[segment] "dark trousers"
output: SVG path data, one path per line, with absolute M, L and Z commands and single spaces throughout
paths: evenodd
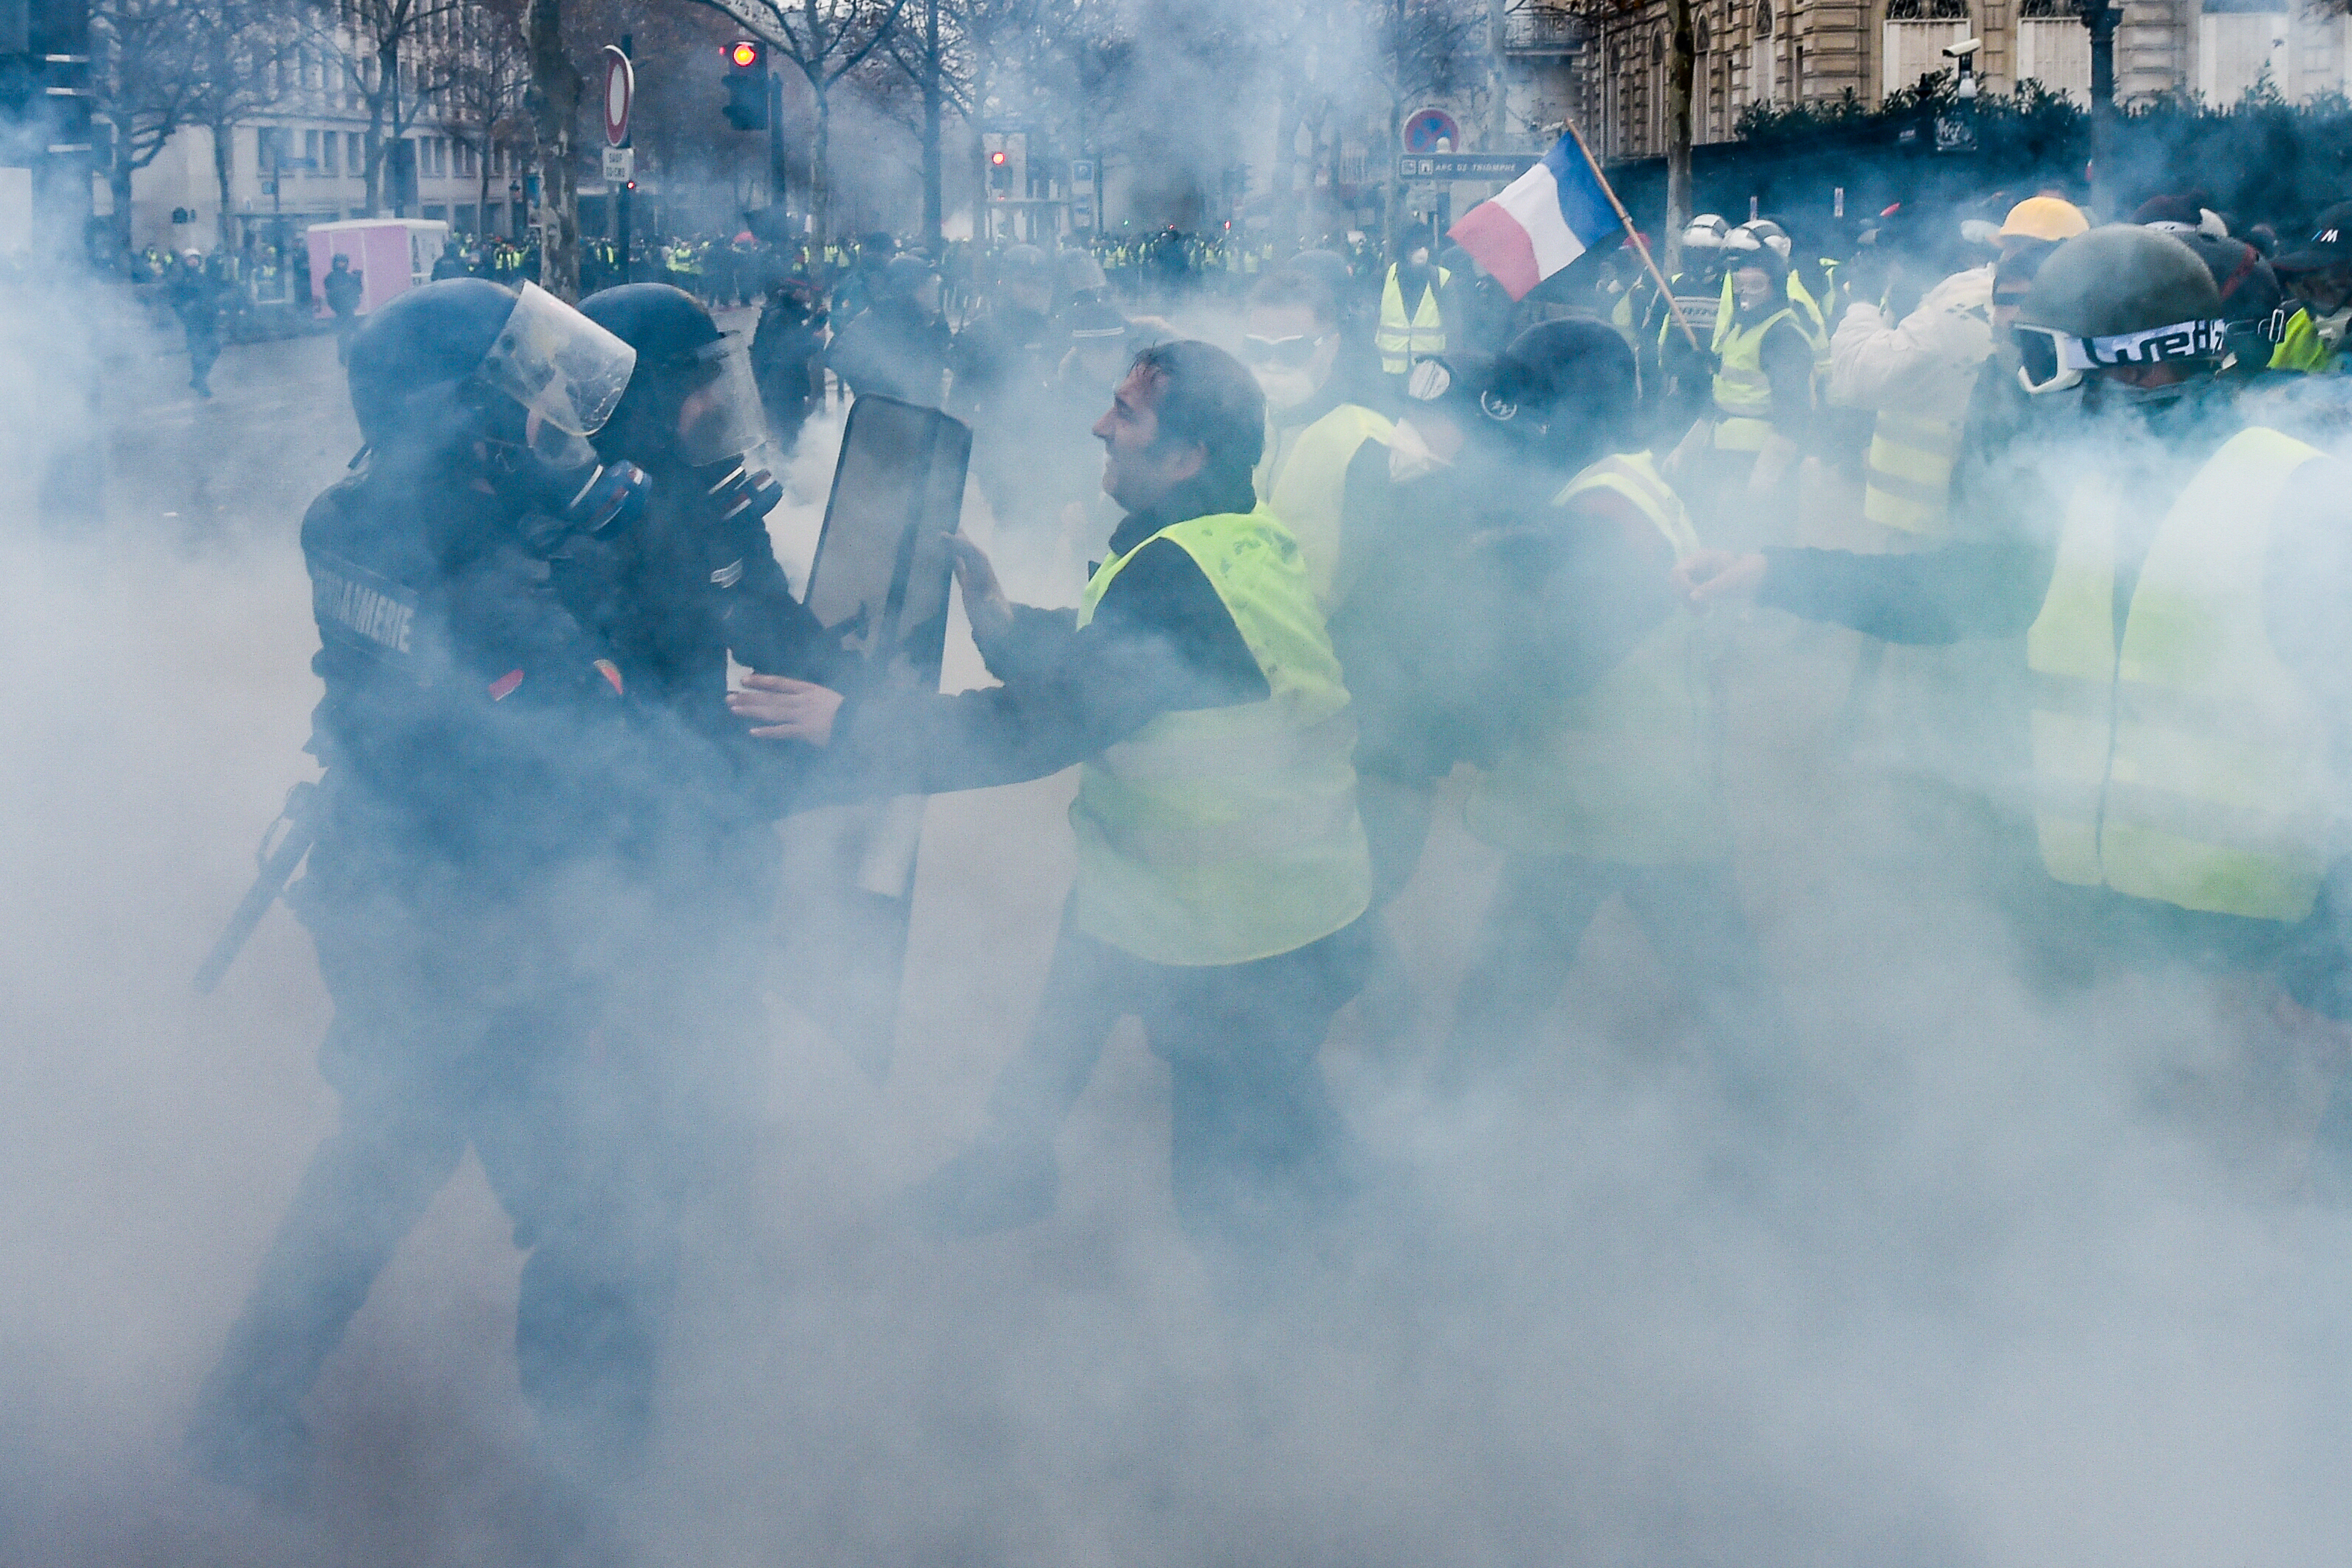
M 1591 921 L 1609 897 L 1622 895 L 1654 950 L 1696 1014 L 1727 1099 L 1757 1106 L 1781 1099 L 1780 1085 L 1793 1067 L 1793 1037 L 1727 867 L 1722 865 L 1636 866 L 1564 856 L 1515 858 L 1507 863 L 1459 995 L 1451 1072 L 1458 1079 L 1485 1070 L 1508 1070 L 1525 1062 L 1541 1016 L 1563 989 Z
M 1318 1060 L 1332 1016 L 1360 988 L 1366 962 L 1361 921 L 1291 952 L 1234 965 L 1188 967 L 1156 964 L 1101 943 L 1076 929 L 1066 913 L 1045 986 L 1024 1050 L 998 1079 L 989 1109 L 998 1135 L 1013 1141 L 1049 1142 L 1090 1078 L 1108 1033 L 1121 1016 L 1138 1016 L 1151 1050 L 1168 1063 L 1171 1076 L 1171 1187 L 1179 1220 L 1196 1243 L 1221 1247 L 1245 1259 L 1266 1255 L 1298 1226 L 1331 1216 L 1349 1191 L 1349 1142 Z
M 454 911 L 445 921 L 306 910 L 337 1012 L 321 1051 L 321 1070 L 342 1096 L 339 1123 L 313 1155 L 198 1405 L 198 1429 L 228 1447 L 244 1433 L 299 1426 L 298 1407 L 398 1247 L 472 1146 L 524 1252 L 515 1342 L 521 1389 L 536 1412 L 548 1457 L 568 1472 L 589 1476 L 624 1471 L 635 1461 L 649 1425 L 656 1340 L 675 1286 L 675 1222 L 660 1158 L 663 1096 L 644 1057 L 604 1028 L 558 964 L 535 964 L 529 940 Z
M 220 340 L 216 330 L 191 325 L 186 330 L 186 345 L 191 363 L 191 386 L 199 390 L 207 390 L 209 374 L 221 352 Z

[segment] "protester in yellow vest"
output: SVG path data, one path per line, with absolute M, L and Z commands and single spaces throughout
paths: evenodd
M 1300 544 L 1312 588 L 1327 614 L 1343 598 L 1341 521 L 1349 467 L 1365 443 L 1386 443 L 1392 430 L 1389 419 L 1349 399 L 1334 374 L 1342 346 L 1338 302 L 1319 279 L 1288 269 L 1265 275 L 1250 294 L 1243 353 L 1265 397 L 1268 423 L 1265 454 L 1254 475 L 1254 489 Z
M 1496 616 L 1534 640 L 1510 642 L 1475 701 L 1490 715 L 1492 742 L 1464 809 L 1470 833 L 1507 856 L 1458 998 L 1448 1077 L 1457 1081 L 1525 1060 L 1543 1014 L 1564 986 L 1591 920 L 1611 897 L 1622 897 L 1667 971 L 1685 981 L 1722 1089 L 1733 1101 L 1757 1108 L 1793 1068 L 1790 1031 L 1739 904 L 1716 774 L 1711 680 L 1699 616 L 1675 601 L 1668 576 L 1700 547 L 1682 501 L 1633 437 L 1639 398 L 1633 355 L 1612 330 L 1582 320 L 1529 328 L 1507 351 L 1490 401 L 1511 408 L 1523 437 L 1518 474 L 1545 499 L 1517 528 L 1489 531 L 1481 542 L 1493 565 L 1468 579 L 1519 585 Z
M 1031 1222 L 1050 1211 L 1056 1182 L 1052 1142 L 1118 1018 L 1134 1014 L 1173 1075 L 1172 1177 L 1177 1211 L 1191 1235 L 1250 1264 L 1271 1261 L 1297 1225 L 1328 1215 L 1347 1186 L 1345 1138 L 1316 1058 L 1331 1016 L 1360 985 L 1370 870 L 1356 803 L 1349 700 L 1296 542 L 1254 497 L 1249 479 L 1264 440 L 1264 400 L 1248 371 L 1222 349 L 1179 341 L 1140 353 L 1094 431 L 1106 447 L 1104 489 L 1127 513 L 1075 613 L 1008 605 L 983 554 L 959 536 L 958 571 L 976 643 L 1003 686 L 953 695 L 860 696 L 761 676 L 733 701 L 760 736 L 824 743 L 863 794 L 936 793 L 1036 778 L 1078 763 L 1076 882 L 1026 1048 L 998 1081 L 984 1137 L 926 1184 L 919 1205 L 943 1231 L 971 1233 Z
M 2333 205 L 2322 213 L 2310 242 L 2273 260 L 2272 268 L 2295 297 L 2280 339 L 2269 363 L 2272 370 L 2326 374 L 2341 369 L 2347 324 L 2352 321 L 2352 202 Z
M 2333 1034 L 2352 1009 L 2345 942 L 2339 771 L 2352 700 L 2352 629 L 2339 607 L 2352 583 L 2352 472 L 2280 432 L 2243 425 L 2218 373 L 2226 349 L 2219 291 L 2203 260 L 2174 236 L 2119 224 L 2068 239 L 2044 263 L 2015 325 L 2023 383 L 2036 393 L 2043 427 L 2012 447 L 2016 466 L 2070 477 L 2021 537 L 1882 557 L 1822 551 L 1702 553 L 1677 569 L 1696 604 L 1754 595 L 1764 604 L 1894 640 L 1926 643 L 2024 633 L 2032 673 L 2032 808 L 2049 917 L 2031 935 L 2036 946 L 2084 946 L 2076 973 L 2099 955 L 2207 963 L 2215 954 L 2271 975 L 2282 991 L 2274 1015 L 2303 1040 Z M 2352 1160 L 2352 1086 L 2338 1086 L 2321 1135 L 2331 1160 Z
M 1794 507 L 1798 465 L 1813 437 L 1814 347 L 1785 292 L 1785 262 L 1769 247 L 1731 252 L 1725 260 L 1735 308 L 1717 317 L 1712 342 L 1717 366 L 1712 382 L 1712 418 L 1694 429 L 1672 459 L 1675 483 L 1693 495 L 1702 510 L 1702 527 L 1720 529 L 1717 540 L 1754 540 L 1783 532 Z
M 1916 309 L 1897 320 L 1874 300 L 1857 299 L 1847 309 L 1832 338 L 1829 400 L 1837 406 L 1869 411 L 1875 416 L 1864 469 L 1864 519 L 1879 530 L 1931 541 L 1948 531 L 1950 485 L 1975 382 L 1993 352 L 1990 307 L 1994 268 L 1989 263 L 1951 273 L 1929 289 Z
M 1416 243 L 1407 252 L 1402 260 L 1391 266 L 1384 282 L 1375 339 L 1384 374 L 1393 377 L 1404 377 L 1415 361 L 1444 354 L 1448 342 L 1440 299 L 1452 276 L 1449 270 L 1431 266 L 1429 246 Z

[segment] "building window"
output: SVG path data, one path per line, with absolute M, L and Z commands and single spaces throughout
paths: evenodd
M 347 133 L 347 167 L 353 175 L 364 176 L 367 153 L 363 132 L 353 132 Z
M 321 138 L 318 173 L 328 177 L 339 175 L 339 153 L 341 140 L 341 133 L 327 131 Z
M 1889 21 L 1967 21 L 1969 17 L 1967 0 L 1887 0 L 1885 19 Z
M 303 156 L 308 167 L 306 172 L 316 173 L 320 169 L 320 132 L 316 130 L 310 130 L 303 132 Z
M 1768 0 L 1759 0 L 1755 14 L 1754 32 L 1758 38 L 1771 38 L 1774 21 L 1773 12 Z
M 1693 16 L 1693 31 L 1695 54 L 1703 55 L 1710 53 L 1711 42 L 1711 28 L 1706 13 L 1700 11 Z

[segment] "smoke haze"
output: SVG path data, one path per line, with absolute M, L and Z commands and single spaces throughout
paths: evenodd
M 1500 858 L 1461 830 L 1455 780 L 1415 879 L 1390 914 L 1421 994 L 1421 1027 L 1396 1047 L 1343 1011 L 1325 1058 L 1381 1175 L 1338 1277 L 1237 1315 L 1177 1230 L 1167 1199 L 1167 1073 L 1126 1024 L 1061 1139 L 1061 1207 L 1034 1229 L 963 1244 L 926 1242 L 896 1217 L 896 1197 L 978 1130 L 990 1083 L 1027 1027 L 1072 868 L 1066 776 L 929 802 L 895 1067 L 877 1088 L 793 1005 L 808 977 L 775 971 L 752 1233 L 692 1241 L 660 1390 L 663 1431 L 636 1528 L 655 1561 L 725 1563 L 1321 1564 L 2305 1565 L 2339 1557 L 2352 1508 L 2345 1479 L 2352 1228 L 2302 1197 L 2287 1149 L 2315 1114 L 2319 1063 L 2292 1064 L 2274 1096 L 2232 1095 L 2246 1065 L 2216 1042 L 2260 1033 L 2254 995 L 2186 970 L 2106 977 L 2052 1001 L 1977 875 L 1829 742 L 1855 644 L 1761 613 L 1727 619 L 1727 781 L 1744 891 L 1823 1100 L 1801 1146 L 1769 1143 L 1716 1100 L 1663 955 L 1614 905 L 1597 921 L 1524 1086 L 1436 1103 L 1402 1063 L 1439 1039 Z M 280 908 L 210 999 L 186 981 L 250 874 L 249 844 L 306 759 L 314 633 L 294 523 L 358 445 L 324 339 L 300 342 L 292 389 L 241 384 L 232 353 L 218 405 L 189 403 L 157 341 L 121 322 L 110 526 L 89 539 L 5 532 L 0 880 L 11 895 L 0 981 L 0 1561 L 44 1568 L 535 1562 L 531 1428 L 509 1352 L 520 1255 L 471 1157 L 381 1279 L 307 1406 L 323 1454 L 310 1519 L 278 1518 L 185 1476 L 177 1447 L 191 1402 L 336 1101 L 313 1065 L 329 1008 L 303 930 Z M 840 425 L 810 426 L 772 530 L 796 585 L 803 581 Z M 1007 586 L 1030 603 L 1076 599 L 1068 552 Z M 946 684 L 983 679 L 959 614 Z

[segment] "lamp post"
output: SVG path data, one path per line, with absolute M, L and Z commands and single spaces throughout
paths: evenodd
M 2092 201 L 2102 212 L 2110 205 L 2105 198 L 2110 187 L 2110 162 L 2115 148 L 2116 95 L 2114 41 L 2123 11 L 2108 0 L 2075 0 L 2078 15 L 2089 32 L 2092 153 L 2091 158 Z

